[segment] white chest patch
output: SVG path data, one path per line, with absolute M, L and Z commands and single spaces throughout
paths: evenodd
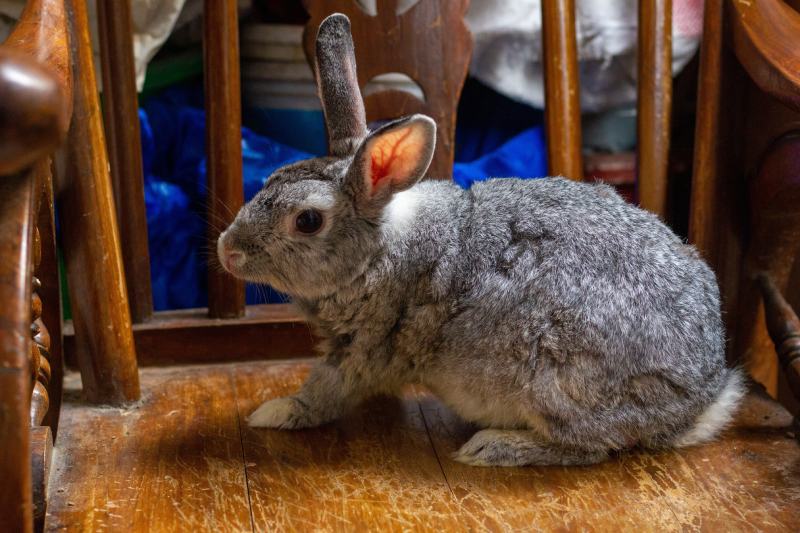
M 422 198 L 421 194 L 413 188 L 396 194 L 384 210 L 384 215 L 382 225 L 382 231 L 388 236 L 399 237 L 408 232 L 414 221 L 419 211 Z

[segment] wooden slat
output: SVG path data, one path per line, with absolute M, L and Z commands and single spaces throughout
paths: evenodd
M 32 380 L 29 356 L 30 352 L 31 260 L 33 242 L 33 205 L 35 198 L 35 182 L 30 172 L 0 177 L 0 291 L 0 481 L 0 531 L 30 532 L 33 523 L 32 506 L 32 487 L 30 464 L 30 433 L 29 410 L 32 386 Z
M 545 93 L 545 121 L 548 162 L 548 174 L 555 176 L 563 176 L 577 180 L 583 180 L 583 170 L 581 149 L 580 96 L 576 42 L 575 19 L 575 0 L 543 0 L 541 4 L 542 8 L 542 28 Z
M 209 246 L 211 250 L 216 250 L 216 242 L 219 232 L 230 223 L 243 203 L 243 187 L 241 141 L 241 119 L 238 16 L 236 0 L 204 0 L 204 35 L 203 40 L 206 120 L 206 142 L 208 185 Z M 209 316 L 213 318 L 230 318 L 243 316 L 245 304 L 244 284 L 213 265 L 209 265 L 208 280 Z
M 724 0 L 706 0 L 704 7 L 703 35 L 701 44 L 695 137 L 689 220 L 689 241 L 695 245 L 717 275 L 723 297 L 723 313 L 730 346 L 735 343 L 737 323 L 739 280 L 741 267 L 742 237 L 739 227 L 745 216 L 740 195 L 743 191 L 740 178 L 742 174 L 740 140 L 736 135 L 742 133 L 738 123 L 744 116 L 730 111 L 744 109 L 742 94 L 745 81 L 732 55 L 725 47 L 723 34 Z
M 78 351 L 78 360 L 81 369 L 85 394 L 94 402 L 118 404 L 139 399 L 139 389 L 137 368 L 120 246 L 96 85 L 85 0 L 72 0 L 73 10 L 76 84 L 73 121 L 70 130 L 67 151 L 67 172 L 64 180 L 60 208 L 64 251 Z
M 271 304 L 248 306 L 244 317 L 237 319 L 209 319 L 205 308 L 155 313 L 153 320 L 147 323 L 134 325 L 133 329 L 139 365 L 152 365 L 207 363 L 225 361 L 244 361 L 306 357 L 314 354 L 314 339 L 308 326 L 289 304 Z M 76 347 L 72 325 L 68 322 L 65 327 L 65 349 L 68 362 L 73 362 Z
M 103 87 L 103 110 L 106 138 L 118 220 L 131 316 L 134 323 L 146 322 L 152 315 L 153 309 L 148 242 L 148 233 L 145 210 L 143 182 L 142 154 L 134 65 L 130 0 L 97 0 L 98 24 L 101 52 Z
M 638 22 L 638 97 L 637 128 L 638 156 L 637 161 L 639 202 L 642 207 L 664 218 L 667 207 L 667 185 L 672 88 L 672 0 L 645 0 L 639 3 Z
M 143 400 L 136 408 L 122 409 L 95 408 L 79 401 L 79 385 L 74 374 L 65 385 L 70 401 L 65 402 L 59 448 L 52 466 L 51 485 L 45 531 L 74 532 L 96 531 L 123 532 L 250 532 L 251 526 L 235 395 L 232 380 L 226 372 L 209 372 L 209 368 L 185 368 L 142 370 Z

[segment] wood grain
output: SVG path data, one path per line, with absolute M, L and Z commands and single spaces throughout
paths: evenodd
M 57 438 L 63 378 L 63 351 L 61 289 L 57 255 L 54 215 L 55 211 L 52 174 L 53 166 L 48 159 L 46 171 L 42 176 L 38 218 L 36 225 L 41 239 L 41 262 L 36 272 L 42 286 L 36 290 L 43 302 L 41 319 L 48 328 L 50 340 L 48 363 L 50 367 L 50 374 L 47 387 L 49 400 L 49 408 L 41 425 L 50 427 L 53 439 Z
M 741 123 L 745 118 L 743 114 L 731 113 L 730 109 L 744 109 L 742 88 L 746 81 L 733 56 L 724 44 L 723 29 L 725 0 L 706 0 L 704 7 L 704 21 L 700 57 L 697 115 L 695 133 L 695 145 L 689 219 L 689 241 L 695 245 L 717 275 L 722 295 L 724 320 L 729 339 L 729 361 L 735 361 L 736 355 L 732 349 L 737 336 L 738 297 L 742 250 L 745 245 L 742 227 L 747 216 L 742 199 L 744 188 L 740 178 L 742 172 Z
M 779 137 L 773 141 L 763 153 L 754 177 L 750 180 L 748 198 L 749 204 L 749 241 L 743 256 L 743 268 L 746 273 L 739 288 L 739 320 L 735 347 L 735 351 L 756 380 L 764 384 L 773 395 L 777 393 L 779 367 L 774 348 L 766 327 L 762 293 L 756 281 L 756 275 L 767 274 L 779 290 L 784 292 L 789 285 L 796 258 L 800 252 L 800 136 L 795 133 Z
M 151 317 L 153 310 L 147 223 L 145 210 L 143 165 L 137 99 L 130 0 L 97 0 L 98 27 L 100 40 L 103 87 L 103 113 L 111 176 L 114 188 L 115 203 L 120 235 L 131 318 L 134 323 L 146 322 Z
M 230 224 L 243 203 L 242 153 L 241 148 L 241 117 L 238 12 L 236 0 L 204 0 L 204 34 L 203 39 L 206 124 L 206 142 L 208 193 L 209 244 L 210 250 L 216 250 L 216 242 L 221 230 Z M 243 315 L 245 306 L 245 291 L 243 282 L 222 271 L 212 264 L 208 270 L 209 317 L 214 318 L 235 318 Z
M 34 227 L 32 207 L 35 201 L 36 189 L 32 171 L 0 178 L 0 258 L 0 319 L 0 481 L 0 531 L 30 532 L 33 522 L 30 459 L 30 434 L 29 409 L 33 382 L 29 357 L 30 352 L 31 266 Z
M 766 324 L 770 336 L 773 342 L 780 362 L 785 372 L 789 386 L 796 399 L 800 401 L 800 320 L 795 312 L 782 295 L 771 278 L 766 274 L 762 274 L 759 278 L 759 284 L 764 301 Z
M 19 171 L 51 153 L 64 138 L 68 128 L 72 107 L 71 72 L 69 56 L 69 43 L 65 8 L 63 0 L 29 0 L 7 39 L 0 47 L 0 175 Z
M 214 367 L 184 368 L 142 370 L 143 397 L 140 403 L 126 409 L 94 407 L 78 400 L 79 384 L 74 374 L 65 382 L 66 400 L 62 415 L 62 424 L 52 476 L 45 531 L 115 531 L 138 532 L 161 531 L 251 531 L 250 520 L 235 395 L 231 379 L 227 372 Z
M 412 395 L 403 399 L 374 400 L 338 422 L 315 430 L 289 432 L 242 427 L 242 438 L 255 531 L 298 531 L 319 528 L 334 530 L 365 531 L 459 530 L 459 509 L 449 490 L 431 446 L 418 406 Z M 264 400 L 295 393 L 307 373 L 307 364 L 286 364 L 237 366 L 234 375 L 239 416 L 243 420 Z
M 538 467 L 519 469 L 476 469 L 455 462 L 448 457 L 475 431 L 434 400 L 423 395 L 421 399 L 425 417 L 446 476 L 467 517 L 473 518 L 484 530 L 522 530 L 534 524 L 541 530 L 581 530 L 587 528 L 599 531 L 635 530 L 648 531 L 706 530 L 711 531 L 790 531 L 800 522 L 800 510 L 791 502 L 800 492 L 799 468 L 800 446 L 786 431 L 791 429 L 792 417 L 773 402 L 755 396 L 748 399 L 750 411 L 748 421 L 755 421 L 755 427 L 742 427 L 716 443 L 684 450 L 658 453 L 636 452 L 621 455 L 603 464 L 586 467 Z
M 545 131 L 547 142 L 548 174 L 552 176 L 562 176 L 581 181 L 583 177 L 583 170 L 581 149 L 580 96 L 575 27 L 575 0 L 543 0 L 541 4 L 542 14 L 542 47 L 545 89 Z
M 53 439 L 51 429 L 46 426 L 31 427 L 31 468 L 32 472 L 33 508 L 34 529 L 42 532 L 47 506 L 48 484 L 52 458 L 53 446 Z
M 247 305 L 245 316 L 238 319 L 209 319 L 207 309 L 203 308 L 174 311 L 158 312 L 150 322 L 133 326 L 139 365 L 155 365 L 184 364 L 302 358 L 313 355 L 315 340 L 308 326 L 290 304 Z M 68 322 L 65 326 L 65 348 L 68 362 L 75 361 L 76 344 L 72 325 Z
M 641 206 L 664 219 L 667 212 L 667 188 L 670 136 L 672 85 L 672 0 L 647 0 L 639 3 L 638 24 L 637 89 L 638 93 L 637 112 L 637 145 L 638 197 Z
M 380 1 L 375 17 L 367 14 L 351 0 L 331 0 L 325 1 L 303 0 L 310 17 L 304 31 L 304 43 L 306 55 L 313 67 L 315 59 L 315 41 L 319 25 L 325 17 L 335 12 L 343 13 L 350 19 L 355 50 L 359 84 L 362 90 L 376 76 L 394 72 L 404 74 L 419 85 L 424 95 L 424 101 L 404 91 L 382 91 L 367 95 L 364 100 L 368 121 L 388 120 L 415 113 L 423 113 L 433 118 L 437 124 L 436 151 L 427 175 L 432 178 L 451 179 L 455 149 L 455 126 L 457 106 L 471 56 L 472 42 L 463 18 L 469 5 L 468 0 L 430 0 L 420 1 L 401 14 L 397 14 L 397 1 Z
M 797 53 L 797 41 L 800 34 L 800 13 L 782 0 L 769 0 L 747 1 L 730 1 L 731 40 L 733 49 L 739 61 L 760 89 L 791 108 L 800 111 L 800 57 Z
M 118 404 L 139 399 L 139 388 L 136 361 L 118 231 L 96 85 L 85 0 L 73 0 L 72 5 L 75 47 L 75 75 L 76 81 L 74 111 L 67 150 L 67 169 L 60 200 L 63 246 L 76 335 L 78 359 L 82 374 L 85 395 L 94 402 Z
M 11 174 L 22 170 L 53 151 L 61 141 L 63 136 L 59 128 L 59 121 L 62 110 L 61 90 L 50 68 L 37 63 L 29 56 L 0 46 L 0 175 Z
M 734 429 L 716 443 L 683 450 L 657 453 L 639 451 L 620 455 L 593 467 L 477 468 L 454 463 L 448 456 L 475 431 L 425 391 L 412 388 L 400 399 L 377 399 L 366 403 L 337 422 L 312 430 L 282 431 L 246 428 L 243 420 L 261 401 L 295 392 L 308 372 L 309 363 L 302 361 L 143 369 L 143 401 L 128 410 L 95 407 L 80 403 L 69 386 L 54 469 L 46 530 L 213 531 L 518 531 L 522 530 L 671 531 L 793 531 L 800 522 L 800 451 L 791 415 L 762 392 L 753 391 L 747 398 Z

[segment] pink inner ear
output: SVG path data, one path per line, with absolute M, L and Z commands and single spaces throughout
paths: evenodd
M 371 185 L 373 191 L 394 181 L 401 181 L 407 177 L 406 175 L 412 171 L 415 164 L 414 157 L 415 139 L 413 127 L 407 127 L 395 132 L 389 132 L 376 139 L 370 151 L 370 171 Z

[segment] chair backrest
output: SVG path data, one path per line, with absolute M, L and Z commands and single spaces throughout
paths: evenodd
M 310 15 L 304 34 L 304 44 L 307 57 L 312 66 L 315 60 L 314 43 L 319 26 L 323 19 L 334 12 L 342 12 L 350 18 L 357 61 L 359 82 L 363 93 L 369 82 L 384 74 L 397 73 L 406 75 L 422 89 L 422 99 L 406 91 L 386 90 L 365 94 L 364 101 L 368 121 L 391 119 L 414 113 L 423 113 L 433 117 L 438 126 L 436 151 L 429 173 L 432 178 L 451 179 L 454 159 L 456 109 L 471 55 L 471 40 L 464 18 L 468 4 L 468 0 L 421 0 L 400 14 L 397 0 L 378 2 L 376 14 L 367 13 L 353 0 L 316 1 L 306 0 L 305 5 Z
M 667 209 L 667 180 L 672 89 L 672 49 L 671 45 L 672 23 L 672 0 L 647 0 L 639 3 L 637 72 L 638 80 L 637 123 L 637 196 L 642 207 L 664 217 Z M 575 0 L 542 0 L 543 55 L 545 90 L 545 123 L 548 148 L 548 169 L 550 175 L 560 175 L 579 180 L 583 179 L 578 69 L 575 31 Z
M 209 309 L 154 313 L 152 302 L 133 73 L 129 5 L 111 0 L 97 0 L 104 87 L 104 111 L 109 157 L 104 142 L 90 146 L 93 157 L 83 163 L 92 172 L 108 176 L 108 159 L 115 192 L 119 242 L 110 223 L 94 227 L 73 221 L 74 231 L 65 231 L 65 246 L 88 250 L 84 253 L 69 251 L 77 260 L 68 262 L 68 276 L 76 294 L 74 328 L 67 328 L 66 354 L 79 354 L 78 363 L 96 397 L 125 397 L 123 382 L 104 379 L 101 368 L 118 368 L 114 376 L 133 376 L 133 351 L 127 333 L 115 337 L 102 329 L 102 324 L 113 322 L 115 331 L 125 331 L 123 307 L 128 307 L 140 363 L 210 361 L 225 355 L 231 359 L 282 357 L 309 353 L 313 340 L 301 318 L 285 303 L 245 307 L 243 284 L 209 264 Z M 304 1 L 311 16 L 306 32 L 306 47 L 322 17 L 338 9 L 350 15 L 358 56 L 360 82 L 365 88 L 374 77 L 387 72 L 404 73 L 421 87 L 425 101 L 400 91 L 377 92 L 366 96 L 368 119 L 386 118 L 415 111 L 424 111 L 440 120 L 439 146 L 432 175 L 450 176 L 453 158 L 454 126 L 457 102 L 469 59 L 470 42 L 463 20 L 467 1 L 421 0 L 400 14 L 397 0 L 378 2 L 376 15 L 368 15 L 349 0 L 333 2 Z M 237 2 L 233 0 L 205 0 L 204 63 L 207 122 L 208 214 L 211 249 L 220 227 L 228 224 L 243 203 Z M 639 68 L 642 85 L 640 101 L 640 196 L 643 205 L 661 214 L 665 206 L 670 88 L 670 2 L 663 0 L 642 3 Z M 580 132 L 573 1 L 549 0 L 542 2 L 547 89 L 546 110 L 551 173 L 581 179 Z M 95 288 L 92 281 L 98 274 L 87 245 L 80 244 L 80 236 L 95 231 L 89 242 L 122 243 L 127 304 L 120 301 L 123 295 L 104 283 Z M 111 282 L 119 272 L 109 267 L 101 279 Z M 110 353 L 126 355 L 97 364 Z M 103 313 L 103 319 L 93 323 L 85 317 Z M 68 218 L 77 218 L 80 211 L 65 211 Z M 184 349 L 188 340 L 193 341 L 191 350 Z
M 796 260 L 800 249 L 800 58 L 800 11 L 783 0 L 760 0 L 756 2 L 740 2 L 725 0 L 706 0 L 699 83 L 694 170 L 690 216 L 690 239 L 709 261 L 719 277 L 728 329 L 730 360 L 744 362 L 751 374 L 774 395 L 780 395 L 778 364 L 764 318 L 765 309 L 757 277 L 770 278 L 775 294 L 785 293 L 796 306 L 800 298 L 800 270 Z M 771 298 L 773 315 L 776 298 Z

